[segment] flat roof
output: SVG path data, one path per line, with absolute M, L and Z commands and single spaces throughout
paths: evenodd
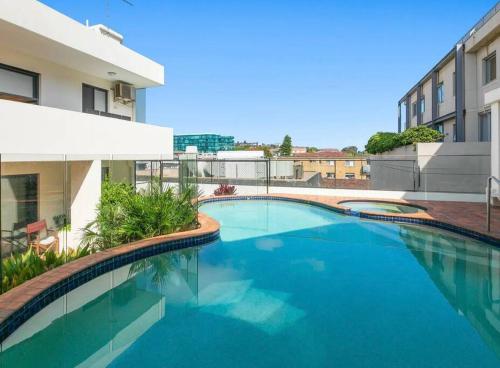
M 49 61 L 102 79 L 114 81 L 120 80 L 134 85 L 139 88 L 155 86 L 164 84 L 164 67 L 148 58 L 124 46 L 120 42 L 102 34 L 35 0 L 0 0 L 0 44 L 4 47 L 12 49 L 31 56 Z

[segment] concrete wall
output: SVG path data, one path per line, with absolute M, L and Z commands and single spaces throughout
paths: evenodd
M 425 192 L 483 193 L 486 185 L 486 180 L 490 173 L 490 143 L 458 142 L 456 143 L 418 143 L 415 148 L 412 146 L 402 147 L 382 155 L 375 155 L 370 158 L 372 189 L 381 190 L 413 190 Z

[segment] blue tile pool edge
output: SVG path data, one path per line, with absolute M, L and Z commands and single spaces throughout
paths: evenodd
M 500 248 L 500 239 L 468 229 L 436 220 L 411 218 L 402 216 L 390 216 L 368 213 L 361 211 L 356 211 L 348 209 L 342 209 L 329 205 L 315 201 L 297 198 L 293 198 L 276 195 L 255 195 L 241 196 L 237 195 L 232 197 L 213 197 L 199 200 L 199 204 L 222 201 L 243 200 L 276 200 L 300 203 L 305 204 L 312 205 L 338 213 L 350 216 L 359 217 L 365 219 L 398 223 L 403 223 L 419 225 L 424 225 L 445 230 L 483 242 L 496 247 Z
M 219 229 L 210 233 L 182 239 L 172 240 L 135 250 L 109 258 L 86 268 L 52 285 L 28 301 L 21 307 L 15 311 L 0 323 L 0 344 L 26 321 L 54 301 L 73 290 L 99 276 L 136 261 L 153 256 L 172 251 L 198 246 L 207 245 L 219 239 L 220 235 Z

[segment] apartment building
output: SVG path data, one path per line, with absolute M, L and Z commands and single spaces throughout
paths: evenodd
M 366 167 L 367 163 L 366 159 L 357 157 L 350 157 L 341 152 L 315 152 L 313 153 L 305 153 L 294 155 L 291 159 L 297 167 L 298 164 L 302 168 L 302 172 L 320 172 L 322 179 L 368 179 L 363 167 Z M 290 158 L 283 158 L 289 160 Z
M 1 206 L 2 254 L 10 247 L 26 245 L 26 229 L 29 224 L 45 222 L 47 228 L 64 231 L 68 247 L 78 246 L 82 228 L 94 218 L 96 204 L 100 197 L 101 179 L 105 176 L 130 183 L 134 181 L 135 160 L 173 159 L 173 129 L 145 124 L 145 88 L 164 85 L 164 67 L 126 47 L 122 35 L 102 25 L 88 27 L 35 0 L 0 0 L 0 122 Z
M 398 102 L 398 132 L 422 124 L 438 130 L 445 135 L 444 142 L 491 142 L 491 174 L 497 177 L 500 175 L 500 140 L 498 107 L 500 98 L 500 83 L 498 75 L 497 55 L 500 55 L 500 1 L 472 27 L 433 68 L 426 73 Z
M 235 145 L 233 136 L 224 136 L 216 134 L 190 134 L 186 135 L 174 135 L 174 152 L 186 152 L 188 147 L 196 147 L 197 152 L 202 153 L 216 153 L 219 151 L 232 151 Z

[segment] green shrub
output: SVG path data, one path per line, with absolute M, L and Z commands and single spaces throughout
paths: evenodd
M 406 130 L 399 134 L 400 137 L 399 140 L 400 145 L 403 146 L 418 143 L 430 143 L 439 141 L 443 139 L 444 135 L 436 130 L 429 128 L 425 126 L 418 126 Z
M 398 143 L 399 134 L 395 133 L 387 132 L 377 132 L 376 134 L 372 135 L 368 141 L 367 145 L 365 147 L 366 152 L 373 154 L 389 151 L 393 149 L 398 146 L 399 142 Z
M 159 182 L 154 182 L 147 191 L 136 192 L 132 185 L 104 182 L 102 189 L 102 196 L 97 208 L 96 220 L 88 224 L 84 229 L 83 244 L 90 247 L 94 250 L 101 250 L 138 240 L 190 229 L 194 228 L 197 223 L 197 207 L 192 200 L 195 187 L 186 187 L 181 194 L 176 194 L 172 188 L 162 191 Z
M 46 252 L 40 257 L 32 247 L 23 253 L 15 253 L 8 257 L 2 260 L 2 287 L 1 291 L 5 292 L 21 284 L 30 279 L 50 270 L 60 266 L 65 263 L 90 254 L 90 247 L 81 247 L 83 248 L 71 249 L 58 254 L 51 250 Z
M 389 151 L 401 146 L 419 143 L 430 143 L 439 141 L 443 139 L 444 135 L 436 130 L 423 126 L 410 128 L 401 133 L 382 132 L 378 132 L 370 137 L 366 146 L 365 145 L 366 152 L 373 154 L 385 152 Z

